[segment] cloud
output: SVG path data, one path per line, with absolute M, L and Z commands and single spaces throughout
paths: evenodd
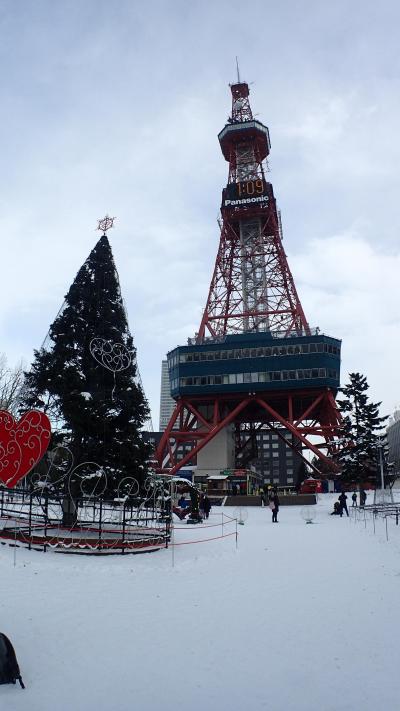
M 282 212 L 286 248 L 308 318 L 344 338 L 344 369 L 364 370 L 374 381 L 378 400 L 397 367 L 390 354 L 397 335 L 392 260 L 396 260 L 400 217 L 399 141 L 400 95 L 398 88 L 398 4 L 384 1 L 385 11 L 370 0 L 326 4 L 311 0 L 306 9 L 286 0 L 275 6 L 254 0 L 250 24 L 248 7 L 236 0 L 211 4 L 155 1 L 151 4 L 89 0 L 79 6 L 71 0 L 60 3 L 44 0 L 15 6 L 14 0 L 4 0 L 0 12 L 2 35 L 0 58 L 7 71 L 2 80 L 2 171 L 0 177 L 0 233 L 2 237 L 2 298 L 0 302 L 0 347 L 12 362 L 31 359 L 33 348 L 39 347 L 71 283 L 98 238 L 95 221 L 107 212 L 118 217 L 110 239 L 138 352 L 144 385 L 157 422 L 161 357 L 197 330 L 207 295 L 220 235 L 216 221 L 228 167 L 220 152 L 217 137 L 231 108 L 228 82 L 235 79 L 235 54 L 239 55 L 241 76 L 250 82 L 252 107 L 260 120 L 270 126 L 272 146 L 270 177 Z M 368 354 L 386 362 L 382 379 Z
M 302 304 L 311 325 L 317 325 L 328 334 L 343 339 L 341 379 L 344 384 L 349 372 L 359 371 L 366 375 L 371 388 L 371 396 L 374 400 L 383 402 L 382 409 L 385 413 L 391 413 L 400 400 L 397 375 L 400 346 L 400 281 L 398 277 L 400 270 L 400 250 L 389 252 L 371 244 L 364 239 L 359 229 L 355 228 L 342 234 L 323 239 L 313 240 L 306 244 L 304 250 L 290 260 Z

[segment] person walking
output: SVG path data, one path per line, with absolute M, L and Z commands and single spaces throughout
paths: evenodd
M 265 506 L 265 492 L 263 488 L 261 488 L 260 491 L 261 505 L 262 507 Z
M 360 489 L 360 508 L 364 508 L 366 502 L 367 496 L 367 495 L 364 489 Z
M 347 506 L 347 496 L 343 490 L 338 499 L 339 500 L 341 508 L 340 516 L 344 515 L 343 514 L 343 511 L 346 511 L 347 516 L 349 516 L 349 514 Z
M 211 503 L 209 498 L 206 493 L 203 498 L 203 509 L 205 518 L 208 519 L 211 508 Z
M 354 491 L 351 498 L 352 498 L 352 507 L 357 507 L 357 495 L 355 491 Z

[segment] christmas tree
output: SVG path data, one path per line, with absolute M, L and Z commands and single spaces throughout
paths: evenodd
M 36 351 L 33 365 L 26 377 L 23 409 L 38 408 L 44 410 L 51 420 L 55 431 L 53 443 L 63 444 L 72 450 L 75 466 L 84 462 L 95 462 L 107 473 L 108 494 L 116 493 L 119 481 L 126 476 L 132 476 L 143 482 L 149 450 L 139 433 L 149 415 L 149 409 L 138 378 L 135 349 L 129 328 L 121 294 L 118 276 L 108 239 L 105 232 L 80 269 L 65 298 L 64 305 L 50 328 L 46 346 Z
M 338 457 L 342 470 L 342 477 L 344 481 L 361 482 L 368 478 L 375 480 L 377 474 L 379 457 L 377 448 L 379 438 L 382 434 L 382 427 L 387 418 L 379 416 L 379 408 L 381 403 L 370 403 L 367 392 L 369 388 L 366 377 L 358 373 L 349 373 L 350 382 L 341 391 L 345 397 L 341 400 L 336 400 L 343 415 L 344 423 L 343 431 L 344 435 L 344 445 Z

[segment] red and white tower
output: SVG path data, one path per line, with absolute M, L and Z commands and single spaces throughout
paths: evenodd
M 172 396 L 176 401 L 176 407 L 157 449 L 158 469 L 172 474 L 185 464 L 194 462 L 196 457 L 207 446 L 210 452 L 228 448 L 228 442 L 223 439 L 224 432 L 235 432 L 236 450 L 246 447 L 242 434 L 262 428 L 274 430 L 281 438 L 283 430 L 289 434 L 285 440 L 289 446 L 307 448 L 322 459 L 329 460 L 326 454 L 336 450 L 342 420 L 334 401 L 339 384 L 340 358 L 340 341 L 310 328 L 301 304 L 283 247 L 281 225 L 271 182 L 266 181 L 266 161 L 270 148 L 269 129 L 253 117 L 249 101 L 249 87 L 244 81 L 231 85 L 232 103 L 231 115 L 219 136 L 222 153 L 229 165 L 228 180 L 222 192 L 220 242 L 207 300 L 198 333 L 184 346 L 180 346 L 167 354 Z M 182 460 L 178 461 L 177 450 L 184 443 L 187 451 Z
M 229 164 L 228 183 L 223 191 L 221 208 L 222 224 L 220 243 L 207 301 L 198 335 L 199 344 L 207 335 L 216 336 L 253 331 L 280 331 L 283 335 L 298 334 L 309 334 L 310 330 L 300 302 L 283 247 L 281 225 L 271 184 L 265 181 L 265 162 L 270 150 L 269 132 L 267 127 L 253 117 L 249 101 L 249 88 L 245 82 L 231 85 L 232 99 L 232 112 L 228 123 L 218 136 L 222 152 Z

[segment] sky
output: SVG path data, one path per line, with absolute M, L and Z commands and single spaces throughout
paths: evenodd
M 252 112 L 271 130 L 270 177 L 282 216 L 285 249 L 308 322 L 342 341 L 342 384 L 357 370 L 368 378 L 371 399 L 382 402 L 382 414 L 390 414 L 400 403 L 398 356 L 400 349 L 400 174 L 400 105 L 398 33 L 400 6 L 395 0 L 342 2 L 253 0 L 251 4 L 233 0 L 216 2 L 177 0 L 136 1 L 72 0 L 0 0 L 0 36 L 1 146 L 0 203 L 2 297 L 0 301 L 0 350 L 14 366 L 22 357 L 28 365 L 44 339 L 77 272 L 98 240 L 97 220 L 107 214 L 116 217 L 115 228 L 108 233 L 135 342 L 142 381 L 152 412 L 154 429 L 158 428 L 161 362 L 168 350 L 182 343 L 198 329 L 208 291 L 219 240 L 218 218 L 222 188 L 227 180 L 228 168 L 216 139 L 230 112 L 230 84 L 236 80 L 235 56 L 239 58 L 241 78 L 250 84 Z

